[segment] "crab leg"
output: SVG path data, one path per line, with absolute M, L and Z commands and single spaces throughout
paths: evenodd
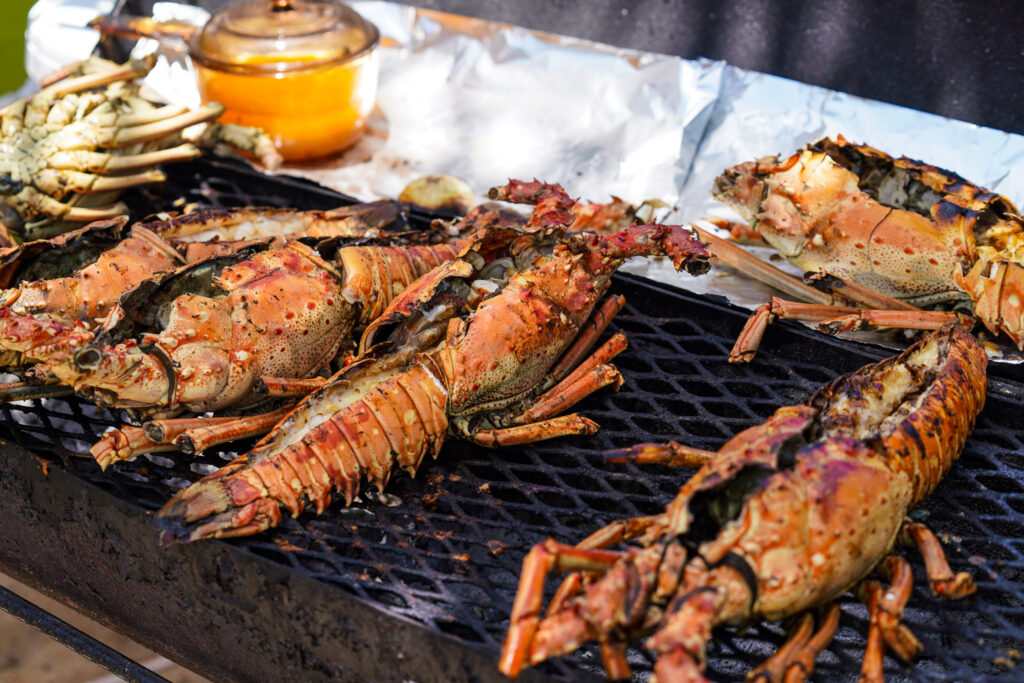
M 162 182 L 167 178 L 161 170 L 153 169 L 131 175 L 111 176 L 98 175 L 70 170 L 46 170 L 39 173 L 33 180 L 34 185 L 43 192 L 49 195 L 55 195 L 68 192 L 87 193 L 97 193 L 123 190 L 141 185 Z
M 116 125 L 123 128 L 128 127 L 139 126 L 169 119 L 186 113 L 190 111 L 188 108 L 180 105 L 163 105 L 165 106 L 155 107 L 147 111 L 140 111 L 129 114 L 123 114 L 118 116 Z
M 84 223 L 114 218 L 127 213 L 127 207 L 122 203 L 117 203 L 109 206 L 89 208 L 70 205 L 57 200 L 31 187 L 26 186 L 16 195 L 15 199 L 31 207 L 48 218 L 59 219 Z M 44 236 L 41 230 L 39 235 L 34 235 L 33 238 L 40 238 Z
M 133 60 L 110 70 L 69 78 L 59 70 L 50 76 L 44 79 L 43 83 L 52 83 L 42 89 L 35 98 L 56 99 L 72 93 L 81 92 L 120 81 L 125 81 L 144 76 L 152 69 L 153 60 L 146 60 Z M 55 80 L 51 80 L 53 76 L 57 76 Z
M 127 147 L 131 145 L 158 139 L 197 123 L 201 123 L 220 116 L 224 110 L 220 104 L 211 104 L 191 111 L 151 123 L 135 126 L 129 129 L 118 129 L 109 143 L 111 147 Z
M 55 152 L 49 159 L 49 167 L 60 170 L 81 170 L 97 173 L 115 173 L 147 168 L 163 163 L 183 161 L 195 158 L 201 155 L 201 151 L 189 142 L 169 149 L 130 155 L 119 155 L 81 150 Z

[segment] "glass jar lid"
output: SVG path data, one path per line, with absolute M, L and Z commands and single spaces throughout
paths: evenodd
M 192 42 L 192 57 L 202 65 L 216 69 L 247 73 L 268 74 L 323 67 L 356 58 L 373 49 L 379 40 L 378 29 L 349 7 L 335 0 L 238 0 L 214 15 Z

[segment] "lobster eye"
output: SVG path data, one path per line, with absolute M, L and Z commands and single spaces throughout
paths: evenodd
M 102 352 L 97 348 L 89 346 L 76 351 L 73 359 L 76 366 L 79 370 L 95 370 L 99 365 L 102 359 Z

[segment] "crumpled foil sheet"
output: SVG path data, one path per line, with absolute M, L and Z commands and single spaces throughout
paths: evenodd
M 604 202 L 614 195 L 635 203 L 657 197 L 673 207 L 664 222 L 689 223 L 707 216 L 738 218 L 709 195 L 714 178 L 727 166 L 773 154 L 788 155 L 809 141 L 836 135 L 940 166 L 1013 199 L 1024 200 L 1024 137 L 709 61 L 632 51 L 502 24 L 377 1 L 354 1 L 349 4 L 382 29 L 380 92 L 368 134 L 350 150 L 333 159 L 285 166 L 281 172 L 303 176 L 363 199 L 397 196 L 408 182 L 426 174 L 445 173 L 464 178 L 483 200 L 487 190 L 511 177 L 561 183 L 572 196 Z M 36 80 L 84 44 L 83 57 L 93 45 L 75 22 L 107 10 L 111 0 L 40 0 L 30 14 L 27 66 Z M 626 270 L 703 293 L 719 294 L 751 310 L 768 299 L 770 289 L 720 268 L 699 279 L 673 272 L 668 262 L 644 260 L 628 264 Z M 146 82 L 169 101 L 194 105 L 198 98 L 185 52 L 161 49 L 162 58 Z M 194 7 L 163 1 L 153 9 L 157 19 L 179 18 L 202 24 L 205 14 Z M 151 41 L 139 41 L 135 57 L 159 47 Z

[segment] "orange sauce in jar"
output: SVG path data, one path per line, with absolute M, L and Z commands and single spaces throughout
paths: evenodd
M 221 121 L 262 128 L 267 132 L 284 158 L 293 162 L 334 154 L 353 144 L 362 133 L 375 103 L 377 83 L 376 54 L 372 51 L 355 59 L 336 64 L 313 66 L 307 69 L 296 67 L 297 63 L 323 61 L 319 55 L 297 57 L 255 56 L 238 60 L 237 65 L 254 67 L 257 73 L 221 70 L 196 63 L 199 90 L 204 102 L 218 102 L 227 109 Z M 286 63 L 286 70 L 258 72 L 260 66 Z

